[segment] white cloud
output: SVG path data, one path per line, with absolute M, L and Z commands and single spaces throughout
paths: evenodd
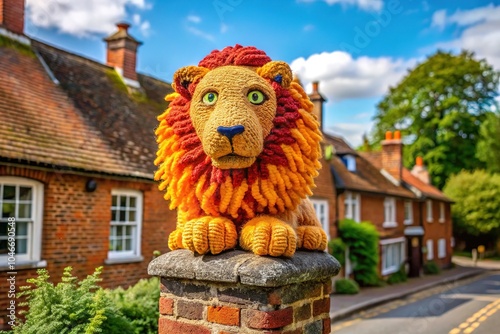
M 194 35 L 198 36 L 202 38 L 210 41 L 214 41 L 215 39 L 216 38 L 212 35 L 194 27 L 190 26 L 189 26 L 185 28 L 187 29 L 187 30 Z
M 351 98 L 355 98 L 374 97 L 381 96 L 386 93 L 389 86 L 394 86 L 407 73 L 407 69 L 415 65 L 416 60 L 412 59 L 408 60 L 394 59 L 387 57 L 372 58 L 368 57 L 360 57 L 355 59 L 348 53 L 341 51 L 335 51 L 330 53 L 324 52 L 320 54 L 315 54 L 306 59 L 302 58 L 298 58 L 291 63 L 291 67 L 294 72 L 306 86 L 310 90 L 310 83 L 313 81 L 320 81 L 320 89 L 322 94 L 330 101 L 338 101 Z
M 346 6 L 348 5 L 351 6 L 357 6 L 362 9 L 368 11 L 380 11 L 383 7 L 383 0 L 321 0 L 325 2 L 329 5 L 334 5 L 338 4 Z M 303 2 L 308 3 L 316 1 L 317 0 L 298 0 L 298 2 Z
M 119 22 L 127 19 L 127 8 L 138 10 L 146 10 L 152 7 L 144 0 L 109 0 L 105 1 L 99 0 L 71 1 L 73 0 L 26 0 L 27 16 L 29 23 L 36 27 L 47 28 L 55 28 L 60 32 L 80 37 L 86 37 L 97 34 L 108 34 L 112 32 L 116 29 L 115 24 Z M 149 30 L 149 22 L 146 21 L 141 23 L 140 30 L 145 31 Z M 134 21 L 141 18 L 134 15 L 131 19 Z
M 360 146 L 362 143 L 362 139 L 364 134 L 368 134 L 371 130 L 373 126 L 373 122 L 368 123 L 335 123 L 335 125 L 327 127 L 324 132 L 343 137 L 353 148 Z
M 187 15 L 187 20 L 190 22 L 197 24 L 201 22 L 201 17 L 194 15 L 189 15 L 188 17 Z
M 432 27 L 434 27 L 443 28 L 446 24 L 446 10 L 438 10 L 433 14 L 432 21 Z
M 308 32 L 314 30 L 315 26 L 312 24 L 308 24 L 304 26 L 303 29 L 304 32 Z
M 455 25 L 463 28 L 459 37 L 453 40 L 437 44 L 437 47 L 456 50 L 465 49 L 475 52 L 478 58 L 484 58 L 497 69 L 500 69 L 500 5 L 496 6 L 490 5 L 469 10 L 458 10 L 451 15 L 447 16 L 445 12 L 443 14 L 434 13 L 433 17 L 432 26 L 442 27 Z

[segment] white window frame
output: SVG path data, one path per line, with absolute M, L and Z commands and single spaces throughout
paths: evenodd
M 413 202 L 409 200 L 405 200 L 404 205 L 404 214 L 405 212 L 404 223 L 406 225 L 412 225 L 413 223 Z
M 26 254 L 15 254 L 15 268 L 32 267 L 46 267 L 46 262 L 41 260 L 41 251 L 43 224 L 44 189 L 43 183 L 34 180 L 20 177 L 0 176 L 0 183 L 2 186 L 6 185 L 20 187 L 20 186 L 32 188 L 31 210 L 31 220 L 27 221 L 27 250 Z M 0 257 L 0 268 L 7 267 L 8 254 L 2 255 Z M 3 200 L 0 198 L 0 210 L 2 210 Z M 8 221 L 7 217 L 1 219 L 3 223 Z M 22 221 L 17 216 L 16 212 L 16 222 Z M 16 195 L 16 206 L 20 203 Z
M 133 230 L 132 235 L 132 251 L 112 251 L 108 249 L 108 259 L 104 262 L 107 264 L 130 262 L 138 262 L 143 260 L 141 253 L 142 222 L 143 212 L 143 193 L 137 190 L 125 189 L 113 189 L 111 193 L 111 198 L 114 196 L 119 196 L 136 197 L 136 209 L 135 222 L 120 222 L 112 220 L 112 215 L 110 216 L 108 243 L 111 239 L 111 226 L 132 226 Z M 114 208 L 110 202 L 110 212 Z
M 329 231 L 330 231 L 329 216 L 329 208 L 328 201 L 323 199 L 312 198 L 310 199 L 312 203 L 317 217 L 321 225 L 327 236 L 327 239 L 330 240 L 330 236 Z M 322 208 L 323 210 L 320 209 Z
M 354 193 L 348 191 L 344 193 L 344 206 L 345 210 L 344 214 L 344 218 L 349 219 L 351 219 L 357 222 L 360 222 L 361 218 L 360 217 L 360 209 L 361 201 L 360 196 L 358 193 Z
M 401 265 L 405 263 L 406 259 L 406 237 L 398 237 L 400 238 L 385 239 L 380 241 L 381 249 L 381 273 L 383 276 L 391 274 L 398 271 L 400 269 Z M 392 257 L 396 254 L 398 254 L 400 258 L 398 260 L 393 260 L 392 263 L 387 264 L 387 260 L 391 255 Z M 397 249 L 395 253 L 392 253 L 394 247 L 400 247 L 399 255 Z M 400 246 L 394 246 L 398 244 Z
M 398 226 L 396 219 L 396 201 L 394 197 L 386 197 L 384 200 L 384 221 L 382 226 L 385 228 L 393 228 Z
M 434 258 L 434 254 L 433 239 L 429 239 L 426 241 L 427 255 L 427 260 L 433 260 Z
M 432 223 L 433 221 L 433 205 L 432 200 L 428 199 L 427 201 L 426 199 L 426 214 L 427 222 Z
M 440 223 L 444 223 L 445 221 L 445 204 L 444 202 L 440 202 L 439 205 L 439 221 Z
M 441 238 L 439 239 L 438 240 L 438 258 L 441 259 L 446 257 L 446 240 L 445 238 Z

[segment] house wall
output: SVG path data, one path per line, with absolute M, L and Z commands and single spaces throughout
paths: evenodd
M 162 193 L 158 191 L 155 183 L 127 181 L 94 177 L 98 185 L 94 192 L 85 192 L 85 184 L 90 177 L 59 172 L 45 171 L 0 165 L 0 176 L 12 176 L 23 177 L 39 181 L 44 184 L 44 204 L 41 260 L 48 262 L 46 267 L 54 281 L 60 277 L 65 267 L 73 266 L 73 274 L 81 278 L 92 273 L 96 267 L 104 266 L 102 277 L 104 287 L 127 286 L 142 278 L 148 277 L 147 268 L 155 250 L 165 253 L 168 248 L 167 242 L 169 233 L 175 228 L 176 217 L 175 212 L 169 210 Z M 111 189 L 129 189 L 138 190 L 143 193 L 143 211 L 141 245 L 141 254 L 144 258 L 141 262 L 107 265 L 103 262 L 107 259 L 111 213 Z M 26 285 L 25 279 L 35 275 L 36 269 L 17 269 L 16 286 Z M 6 315 L 7 299 L 7 283 L 0 285 L 0 319 Z M 8 276 L 7 271 L 3 269 L 0 273 L 0 281 L 5 283 Z
M 433 260 L 441 267 L 445 268 L 451 266 L 452 249 L 451 244 L 452 232 L 451 209 L 450 203 L 432 200 L 433 222 L 427 222 L 427 206 L 425 202 L 423 203 L 422 220 L 425 232 L 424 239 L 424 246 L 426 246 L 429 239 L 433 242 Z M 439 258 L 438 253 L 438 240 L 444 238 L 446 241 L 446 256 L 443 258 Z M 439 203 L 444 203 L 445 209 L 445 219 L 441 223 L 439 220 Z M 429 261 L 426 254 L 424 254 L 424 262 Z
M 328 201 L 329 211 L 329 223 L 330 229 L 329 234 L 331 239 L 337 237 L 336 216 L 336 194 L 334 181 L 333 181 L 329 163 L 322 158 L 321 160 L 322 168 L 319 172 L 318 176 L 315 180 L 316 187 L 313 191 L 313 195 L 312 198 L 323 199 Z

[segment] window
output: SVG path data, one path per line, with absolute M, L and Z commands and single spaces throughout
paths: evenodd
M 434 258 L 433 245 L 433 241 L 432 239 L 428 239 L 426 243 L 427 249 L 427 260 L 432 260 Z
M 404 224 L 409 225 L 411 225 L 413 222 L 413 203 L 410 201 L 405 201 L 404 204 Z
M 326 200 L 316 199 L 310 199 L 313 204 L 316 215 L 323 229 L 327 235 L 328 239 L 330 238 L 329 233 L 329 218 L 328 207 L 328 203 Z
M 396 217 L 396 210 L 395 199 L 391 197 L 386 197 L 384 201 L 384 220 L 383 227 L 395 227 L 397 226 Z
M 124 260 L 121 262 L 131 262 L 128 260 L 142 260 L 141 253 L 142 206 L 142 193 L 138 191 L 128 190 L 112 190 L 111 218 L 109 240 L 108 260 L 107 263 L 112 263 L 116 261 L 109 261 L 109 259 L 115 259 Z
M 354 156 L 349 154 L 341 157 L 341 159 L 344 164 L 348 170 L 348 171 L 353 172 L 357 171 L 356 170 L 356 160 Z
M 427 200 L 426 203 L 427 221 L 428 222 L 433 222 L 433 209 L 432 200 Z
M 353 221 L 359 222 L 360 220 L 360 198 L 359 194 L 348 192 L 345 193 L 344 202 L 345 210 L 344 212 L 345 218 L 355 220 Z
M 0 255 L 1 265 L 6 265 L 9 251 L 8 244 L 9 232 L 14 232 L 15 238 L 15 252 L 16 266 L 20 265 L 24 262 L 39 262 L 41 257 L 41 241 L 43 209 L 43 185 L 39 182 L 29 179 L 14 177 L 0 177 L 0 206 L 2 210 L 0 218 Z M 15 231 L 10 230 L 12 221 L 15 221 Z M 40 262 L 36 266 L 44 266 Z
M 406 257 L 405 254 L 405 237 L 383 240 L 379 241 L 382 246 L 381 253 L 382 251 L 382 275 L 386 275 L 399 271 L 400 267 L 404 262 Z
M 446 240 L 443 238 L 439 239 L 438 240 L 438 258 L 442 259 L 442 258 L 446 257 Z
M 440 204 L 439 202 L 439 221 L 440 223 L 444 223 L 445 221 L 445 205 L 442 201 Z

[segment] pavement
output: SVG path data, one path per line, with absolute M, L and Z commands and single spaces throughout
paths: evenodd
M 422 277 L 413 278 L 409 278 L 407 282 L 381 287 L 376 287 L 362 288 L 358 294 L 354 295 L 339 295 L 333 294 L 331 298 L 330 317 L 332 322 L 341 320 L 363 310 L 422 291 L 438 285 L 447 284 L 460 280 L 481 274 L 488 270 L 500 270 L 500 261 L 480 260 L 475 263 L 469 258 L 453 256 L 452 261 L 455 265 L 453 268 L 444 270 L 439 275 L 426 275 Z

